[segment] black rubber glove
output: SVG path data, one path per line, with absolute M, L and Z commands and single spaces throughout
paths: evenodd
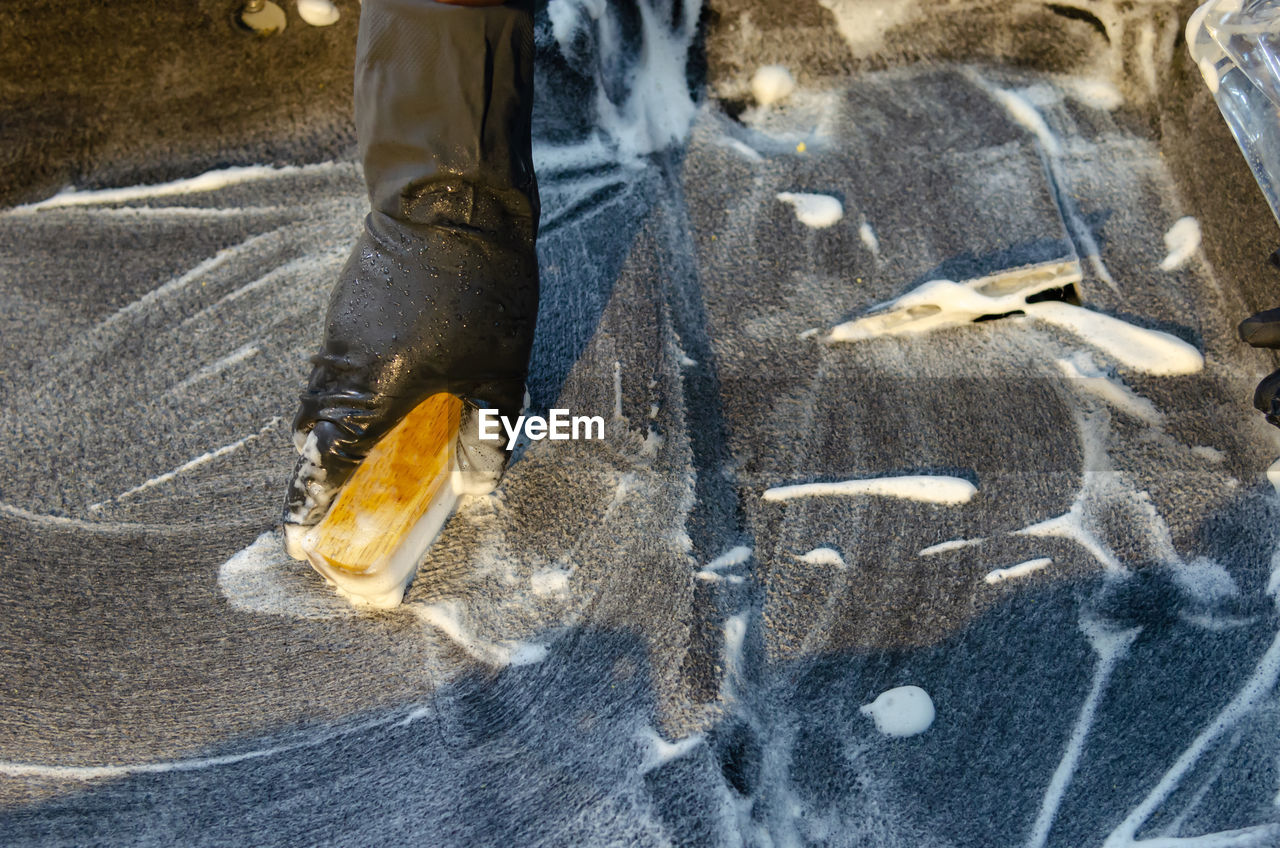
M 1274 349 L 1280 349 L 1280 307 L 1255 314 L 1239 324 L 1239 333 L 1242 340 L 1255 347 Z M 1254 406 L 1265 414 L 1267 422 L 1280 427 L 1280 370 L 1277 370 L 1260 382 L 1255 391 Z
M 491 491 L 506 467 L 505 441 L 479 440 L 476 409 L 488 406 L 513 419 L 521 412 L 538 303 L 538 272 L 535 248 L 539 203 L 532 164 L 530 128 L 533 87 L 532 0 L 485 7 L 447 5 L 431 0 L 365 0 L 361 12 L 355 76 L 355 107 L 358 139 L 372 212 L 331 296 L 321 348 L 294 422 L 295 442 L 302 455 L 286 498 L 284 523 L 309 526 L 321 520 L 332 498 L 377 441 L 407 413 L 432 394 L 447 390 L 465 401 L 457 452 L 466 491 Z

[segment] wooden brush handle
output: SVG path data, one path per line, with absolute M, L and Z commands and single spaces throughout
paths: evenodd
M 462 402 L 449 393 L 435 394 L 411 411 L 391 432 L 378 442 L 345 485 L 325 517 L 309 535 L 314 541 L 310 552 L 324 558 L 332 567 L 356 574 L 369 572 L 399 547 L 405 535 L 423 515 L 440 487 L 450 485 L 454 446 L 458 431 Z

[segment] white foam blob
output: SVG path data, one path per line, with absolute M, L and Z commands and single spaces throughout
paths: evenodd
M 806 564 L 832 566 L 839 568 L 847 567 L 840 553 L 831 547 L 820 547 L 811 550 L 797 558 Z
M 1268 480 L 1276 491 L 1280 493 L 1280 459 L 1278 459 L 1268 467 L 1265 473 Z
M 783 65 L 767 65 L 759 68 L 753 76 L 751 83 L 752 94 L 759 105 L 770 105 L 785 99 L 795 90 L 796 84 L 791 72 Z
M 780 501 L 806 497 L 864 495 L 889 497 L 947 505 L 958 505 L 968 502 L 977 492 L 977 488 L 970 482 L 960 478 L 936 475 L 915 475 L 911 476 L 858 479 L 832 483 L 819 483 L 801 484 L 770 488 L 764 492 L 763 499 L 769 501 Z
M 815 229 L 823 229 L 831 227 L 842 219 L 844 214 L 843 204 L 836 198 L 825 194 L 781 192 L 776 195 L 778 200 L 792 205 L 797 219 L 808 227 Z
M 1010 580 L 1025 577 L 1042 570 L 1052 565 L 1052 559 L 1045 557 L 1027 561 L 1011 566 L 993 570 L 984 576 L 985 583 L 994 585 Z
M 338 8 L 328 0 L 297 0 L 296 5 L 300 17 L 309 25 L 320 27 L 329 26 L 337 22 L 340 16 Z
M 909 685 L 891 689 L 881 694 L 871 703 L 861 707 L 860 712 L 874 720 L 877 730 L 886 735 L 897 737 L 908 737 L 923 733 L 931 726 L 936 716 L 935 706 L 929 694 L 919 686 Z
M 1197 219 L 1189 215 L 1176 221 L 1164 236 L 1164 242 L 1168 253 L 1158 266 L 1163 271 L 1169 272 L 1182 267 L 1193 257 L 1200 247 L 1202 236 L 1201 228 Z
M 880 246 L 879 241 L 874 229 L 870 223 L 865 221 L 860 224 L 859 231 L 859 236 L 863 244 L 874 256 L 878 256 L 880 251 Z
M 714 559 L 705 566 L 705 570 L 714 571 L 739 565 L 748 561 L 753 553 L 753 548 L 739 545 L 732 548 Z

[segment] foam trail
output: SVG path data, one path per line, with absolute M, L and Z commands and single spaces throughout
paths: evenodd
M 1025 98 L 1013 92 L 988 85 L 987 90 L 1007 112 L 1012 119 L 1033 134 L 1047 153 L 1056 159 L 1062 156 L 1063 151 L 1060 143 L 1040 114 Z
M 742 612 L 728 617 L 723 626 L 723 642 L 724 672 L 722 683 L 726 699 L 731 699 L 736 695 L 738 683 L 742 673 L 743 651 L 747 626 L 748 613 Z
M 739 154 L 745 159 L 749 161 L 758 163 L 764 161 L 764 157 L 757 151 L 741 140 L 727 136 L 721 136 L 716 140 L 719 144 Z
M 1123 573 L 1128 571 L 1114 554 L 1107 550 L 1097 538 L 1083 526 L 1083 498 L 1079 498 L 1067 513 L 1015 531 L 1014 535 L 1061 538 L 1071 540 L 1082 546 L 1109 571 Z
M 1125 844 L 1127 848 L 1272 848 L 1280 836 L 1280 825 L 1272 824 L 1263 824 L 1250 827 L 1212 833 L 1191 837 L 1169 837 L 1135 840 Z
M 1021 294 L 988 295 L 969 285 L 941 279 L 927 282 L 867 315 L 835 326 L 827 337 L 834 342 L 853 342 L 884 336 L 921 334 L 936 330 L 969 325 L 982 316 L 1021 313 L 1069 332 L 1130 368 L 1155 376 L 1172 376 L 1196 373 L 1204 368 L 1204 358 L 1197 348 L 1170 334 L 1137 326 L 1111 316 L 1066 303 L 1053 301 L 1030 303 Z
M 222 372 L 235 365 L 245 361 L 258 354 L 260 350 L 255 343 L 248 343 L 216 361 L 193 372 L 187 377 L 173 387 L 171 391 L 177 392 L 189 387 L 194 384 Z
M 1141 803 L 1116 827 L 1103 844 L 1103 848 L 1126 848 L 1134 843 L 1136 832 L 1174 791 L 1188 772 L 1211 745 L 1257 707 L 1274 689 L 1280 673 L 1280 633 L 1278 633 L 1250 678 L 1231 700 L 1183 752 Z M 1158 840 L 1144 840 L 1138 844 L 1147 845 L 1157 844 Z M 1265 844 L 1240 842 L 1219 844 Z
M 201 279 L 210 272 L 236 257 L 251 250 L 264 241 L 281 239 L 282 230 L 278 229 L 251 237 L 238 244 L 222 249 L 174 279 L 170 280 L 123 307 L 100 322 L 95 328 L 94 332 L 100 332 L 120 321 L 133 315 L 146 310 L 162 299 Z
M 1046 175 L 1050 183 L 1050 188 L 1064 225 L 1070 232 L 1073 241 L 1083 248 L 1096 275 L 1113 290 L 1117 290 L 1114 280 L 1101 258 L 1101 252 L 1091 230 L 1064 190 L 1065 183 L 1060 174 L 1060 161 L 1063 155 L 1061 143 L 1051 130 L 1043 117 L 1028 100 L 1016 93 L 999 88 L 979 79 L 978 83 L 1003 107 L 1013 120 L 1025 128 L 1035 136 L 1044 152 Z
M 646 774 L 673 760 L 687 755 L 703 743 L 704 737 L 698 732 L 675 742 L 668 742 L 657 732 L 651 728 L 645 728 L 640 735 L 640 739 L 646 746 L 645 757 L 639 768 L 640 774 Z
M 638 68 L 631 79 L 626 99 L 619 103 L 612 101 L 602 80 L 597 79 L 595 125 L 603 130 L 621 158 L 633 160 L 679 143 L 685 138 L 697 110 L 689 91 L 685 73 L 689 51 L 697 34 L 702 8 L 701 0 L 688 0 L 679 5 L 680 19 L 672 21 L 672 5 L 663 3 L 656 11 L 651 0 L 637 3 L 641 29 L 641 52 Z M 622 34 L 605 0 L 551 0 L 547 8 L 553 34 L 566 58 L 571 59 L 578 29 L 589 27 L 594 29 L 594 41 L 602 56 L 620 55 Z
M 150 533 L 185 534 L 190 529 L 182 525 L 168 525 L 112 521 L 89 521 L 76 518 L 38 513 L 10 504 L 0 502 L 0 513 L 31 523 L 55 527 L 70 528 L 97 533 Z
M 1164 240 L 1168 253 L 1160 263 L 1159 268 L 1163 271 L 1170 272 L 1182 267 L 1195 255 L 1201 244 L 1201 228 L 1196 218 L 1189 216 L 1177 220 L 1164 236 Z
M 1172 376 L 1196 373 L 1204 368 L 1204 356 L 1193 346 L 1182 340 L 1162 332 L 1141 328 L 1110 316 L 1064 303 L 1044 302 L 1027 305 L 1026 310 L 1029 315 L 1074 333 L 1088 343 L 1109 354 L 1120 363 L 1145 373 L 1160 376 Z
M 1043 796 L 1040 810 L 1027 843 L 1028 848 L 1042 848 L 1045 844 L 1061 803 L 1078 766 L 1086 739 L 1094 721 L 1097 709 L 1108 682 L 1118 662 L 1126 656 L 1130 647 L 1142 628 L 1133 628 L 1122 631 L 1110 630 L 1097 623 L 1086 622 L 1082 626 L 1098 658 L 1090 691 L 1080 712 L 1063 756 Z
M 349 249 L 344 246 L 316 254 L 305 255 L 289 261 L 222 296 L 216 301 L 183 320 L 179 326 L 181 329 L 200 322 L 207 315 L 257 290 L 308 269 L 316 272 L 323 270 L 331 263 L 340 261 L 348 255 Z
M 70 206 L 124 203 L 136 200 L 215 191 L 225 187 L 255 181 L 311 173 L 320 173 L 341 169 L 348 170 L 354 167 L 343 163 L 328 162 L 311 165 L 299 166 L 244 166 L 212 170 L 194 177 L 157 184 L 98 190 L 66 189 L 43 201 L 16 207 L 11 212 L 25 213 Z
M 393 724 L 393 719 L 381 719 L 363 723 L 347 729 L 317 734 L 313 737 L 292 743 L 235 754 L 160 762 L 102 766 L 56 766 L 0 761 L 0 774 L 17 777 L 49 778 L 82 782 L 105 779 L 115 779 L 137 774 L 149 774 L 203 770 L 271 756 L 320 745 L 339 737 Z
M 168 482 L 176 477 L 235 451 L 275 429 L 282 419 L 278 416 L 273 418 L 258 431 L 234 442 L 196 457 L 170 471 L 148 480 L 106 501 L 99 502 L 90 506 L 91 510 L 101 509 L 108 501 L 119 501 L 146 490 Z
M 1042 570 L 1052 565 L 1052 559 L 1047 557 L 1026 561 L 1013 566 L 995 569 L 985 575 L 984 579 L 986 583 L 994 585 L 1013 579 L 1025 577 Z
M 712 572 L 742 564 L 748 561 L 753 553 L 753 549 L 748 546 L 739 545 L 734 547 L 707 563 L 705 569 Z
M 770 488 L 764 492 L 763 497 L 765 501 L 781 501 L 804 497 L 865 495 L 889 497 L 948 505 L 956 505 L 968 502 L 977 492 L 977 488 L 970 482 L 960 478 L 944 476 L 916 475 L 910 476 L 861 479 L 832 483 L 816 483 L 792 485 Z
M 917 552 L 917 556 L 927 557 L 980 544 L 986 540 L 983 538 L 975 539 L 962 539 L 946 541 L 924 548 Z
M 1079 102 L 1092 108 L 1104 111 L 1113 111 L 1124 104 L 1124 98 L 1120 91 L 1110 82 L 1101 79 L 1091 78 L 1070 78 L 1062 81 L 1063 86 L 1069 95 Z
M 1153 426 L 1163 426 L 1164 416 L 1149 399 L 1139 395 L 1119 380 L 1111 377 L 1096 365 L 1091 355 L 1083 352 L 1072 357 L 1057 360 L 1056 364 L 1061 372 L 1072 381 L 1074 385 L 1092 394 L 1117 409 L 1136 419 Z
M 424 623 L 432 627 L 458 645 L 475 659 L 496 666 L 516 666 L 537 663 L 546 658 L 547 646 L 530 643 L 516 642 L 492 643 L 479 638 L 467 631 L 462 623 L 457 603 L 443 602 L 429 605 L 414 604 L 408 605 L 409 610 Z

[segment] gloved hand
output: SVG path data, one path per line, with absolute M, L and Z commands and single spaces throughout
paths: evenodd
M 334 496 L 377 441 L 425 398 L 445 390 L 465 401 L 457 452 L 459 468 L 468 492 L 490 491 L 502 474 L 507 458 L 504 442 L 479 440 L 476 409 L 487 406 L 514 420 L 521 411 L 538 303 L 538 272 L 535 248 L 539 203 L 532 163 L 530 129 L 533 82 L 532 0 L 477 7 L 426 0 L 364 0 L 361 13 L 355 80 L 356 129 L 372 210 L 332 293 L 321 347 L 294 422 L 295 443 L 302 454 L 286 497 L 284 523 L 306 526 L 320 521 Z
M 1255 347 L 1275 349 L 1280 349 L 1280 307 L 1255 314 L 1239 324 L 1239 334 L 1242 340 Z M 1255 391 L 1253 405 L 1265 414 L 1268 422 L 1280 428 L 1280 370 L 1277 370 L 1260 382 Z

